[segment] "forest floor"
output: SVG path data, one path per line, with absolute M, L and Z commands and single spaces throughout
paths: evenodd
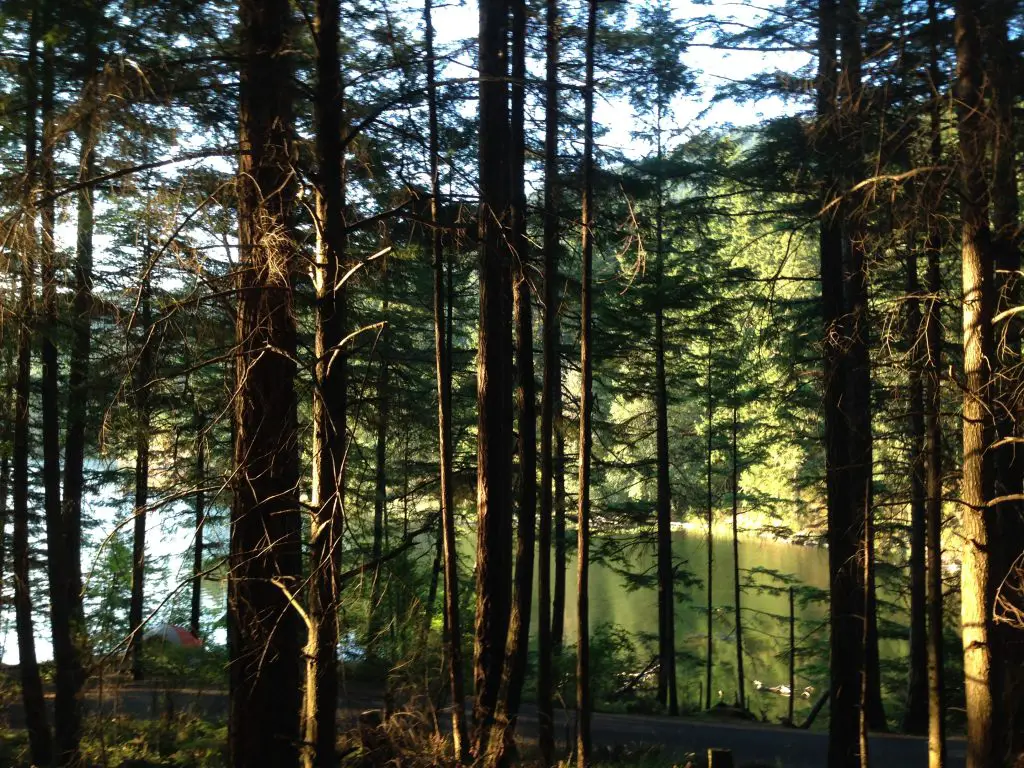
M 705 756 L 709 748 L 731 749 L 737 766 L 752 765 L 774 768 L 819 768 L 827 763 L 827 732 L 808 731 L 754 722 L 717 719 L 713 716 L 673 717 L 650 715 L 595 713 L 593 717 L 593 738 L 599 754 L 620 765 L 633 763 L 628 757 L 635 754 L 642 765 L 684 763 L 689 755 Z M 227 712 L 227 692 L 218 688 L 176 687 L 154 682 L 141 682 L 89 688 L 88 710 L 110 714 L 121 714 L 143 719 L 156 719 L 186 712 L 216 723 L 224 720 Z M 912 768 L 927 766 L 927 742 L 921 737 L 875 734 L 869 741 L 873 765 Z M 352 686 L 339 701 L 340 718 L 352 724 L 360 712 L 381 706 L 380 698 L 373 690 Z M 537 723 L 534 707 L 525 704 L 518 729 L 527 752 L 536 739 Z M 573 712 L 556 712 L 556 735 L 561 745 L 573 737 Z M 951 739 L 948 744 L 948 768 L 960 768 L 965 765 L 965 745 L 963 739 Z M 23 728 L 23 717 L 18 701 L 5 706 L 4 719 L 8 728 Z

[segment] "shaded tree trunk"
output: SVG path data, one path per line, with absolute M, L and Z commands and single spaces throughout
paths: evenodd
M 292 18 L 288 0 L 242 0 L 239 7 L 242 62 L 240 86 L 240 166 L 238 189 L 239 252 L 234 466 L 228 592 L 228 631 L 230 664 L 229 763 L 236 768 L 264 765 L 287 768 L 298 765 L 300 742 L 320 744 L 312 734 L 300 735 L 299 714 L 302 702 L 301 619 L 294 601 L 301 575 L 301 517 L 297 489 L 299 477 L 295 383 L 296 330 L 292 302 L 297 266 L 291 219 L 295 190 L 289 147 L 294 125 L 291 47 Z M 330 676 L 332 663 L 316 670 Z M 334 646 L 328 643 L 324 652 L 333 656 Z M 311 681 L 319 693 L 320 679 Z M 334 621 L 323 622 L 329 631 Z
M 910 606 L 911 610 L 908 697 L 902 727 L 905 732 L 919 735 L 927 733 L 928 713 L 927 633 L 926 624 L 926 507 L 927 501 L 924 457 L 925 423 L 922 369 L 927 351 L 927 341 L 920 311 L 920 292 L 917 251 L 913 245 L 906 250 L 906 274 L 907 339 L 909 360 L 908 422 L 910 479 Z
M 672 715 L 678 715 L 678 701 L 675 656 L 675 601 L 671 525 L 671 491 L 669 467 L 668 400 L 665 363 L 664 312 L 664 181 L 660 170 L 663 159 L 662 136 L 662 106 L 660 98 L 657 105 L 656 129 L 658 169 L 655 220 L 656 235 L 655 286 L 655 381 L 657 489 L 657 557 L 659 634 L 659 662 L 658 701 Z
M 510 134 L 507 93 L 506 42 L 509 24 L 507 3 L 496 0 L 481 0 L 480 7 L 479 65 L 480 219 L 480 321 L 477 365 L 478 421 L 476 609 L 474 663 L 476 698 L 474 712 L 476 733 L 474 751 L 477 761 L 486 758 L 500 686 L 511 607 L 511 581 L 512 511 L 510 501 L 512 471 L 511 300 L 512 256 L 508 231 L 510 207 L 508 153 Z
M 54 750 L 36 652 L 31 589 L 28 498 L 29 494 L 30 419 L 32 329 L 35 321 L 33 304 L 36 239 L 34 213 L 30 209 L 22 236 L 19 308 L 20 319 L 16 360 L 12 454 L 12 568 L 14 584 L 14 603 L 22 702 L 29 745 L 29 756 L 33 764 L 44 767 L 52 764 Z M 26 117 L 25 122 L 25 200 L 29 201 L 36 192 L 38 85 L 37 81 L 38 43 L 41 30 L 39 1 L 32 6 L 25 72 Z
M 593 377 L 591 352 L 592 336 L 592 276 L 595 216 L 593 195 L 594 151 L 595 46 L 597 23 L 597 0 L 588 0 L 588 16 L 585 51 L 584 117 L 584 145 L 582 163 L 582 243 L 580 360 L 581 376 L 579 450 L 578 513 L 577 655 L 576 682 L 577 735 L 576 758 L 578 768 L 588 768 L 592 759 L 589 600 L 590 495 L 592 443 Z
M 377 390 L 377 420 L 373 533 L 371 557 L 376 564 L 371 583 L 368 634 L 366 646 L 368 654 L 375 654 L 381 631 L 381 599 L 382 591 L 380 562 L 386 534 L 387 514 L 387 445 L 389 425 L 389 359 L 388 340 L 389 330 L 386 324 L 381 332 L 377 345 L 380 369 Z M 381 317 L 387 324 L 389 308 L 388 265 L 384 264 L 382 277 L 383 283 L 383 299 L 381 309 Z
M 995 540 L 994 510 L 987 505 L 992 496 L 991 446 L 993 431 L 991 411 L 992 392 L 988 361 L 993 360 L 992 310 L 993 306 L 992 259 L 988 214 L 988 192 L 984 172 L 985 150 L 981 54 L 977 4 L 959 0 L 956 5 L 955 30 L 957 61 L 957 98 L 962 190 L 961 207 L 962 245 L 964 391 L 963 414 L 963 464 L 961 485 L 963 540 L 961 576 L 961 612 L 967 720 L 967 768 L 978 768 L 1000 764 L 999 713 L 998 664 L 991 618 L 996 581 L 990 549 Z
M 705 469 L 706 491 L 707 539 L 708 550 L 707 555 L 706 586 L 707 596 L 706 611 L 705 697 L 704 708 L 709 710 L 712 705 L 713 661 L 713 573 L 714 551 L 713 535 L 714 507 L 712 484 L 713 456 L 713 436 L 714 402 L 712 386 L 712 355 L 713 339 L 709 338 L 707 364 L 707 404 L 706 465 Z
M 538 740 L 542 766 L 547 768 L 554 760 L 554 731 L 552 694 L 553 682 L 552 659 L 555 643 L 553 621 L 551 555 L 553 513 L 555 505 L 554 493 L 556 408 L 560 402 L 561 378 L 558 307 L 559 233 L 558 198 L 558 129 L 559 125 L 558 76 L 560 21 L 558 0 L 546 0 L 546 51 L 543 244 L 544 260 L 543 343 L 543 374 L 541 412 L 541 486 L 538 540 L 538 659 L 537 680 Z M 560 579 L 564 583 L 564 561 Z M 556 583 L 559 578 L 556 558 Z
M 151 427 L 150 388 L 153 377 L 152 300 L 151 296 L 149 231 L 146 237 L 144 275 L 141 290 L 141 348 L 138 359 L 135 384 L 135 395 L 137 414 L 136 437 L 135 498 L 133 526 L 132 578 L 129 611 L 130 654 L 132 675 L 136 681 L 143 678 L 142 655 L 142 627 L 144 603 L 146 531 L 149 481 L 150 432 Z
M 452 727 L 455 756 L 460 762 L 468 758 L 468 746 L 463 705 L 464 691 L 457 561 L 457 548 L 452 485 L 452 351 L 451 320 L 454 301 L 451 272 L 449 268 L 447 300 L 448 321 L 445 320 L 444 284 L 445 280 L 443 242 L 440 218 L 441 194 L 439 167 L 440 148 L 437 109 L 437 89 L 433 41 L 432 0 L 424 0 L 424 24 L 426 32 L 426 60 L 428 93 L 430 170 L 431 178 L 431 256 L 433 271 L 433 311 L 438 413 L 441 519 L 441 541 L 444 581 L 444 621 L 450 695 L 453 705 L 451 709 Z
M 745 709 L 745 684 L 742 631 L 740 565 L 738 531 L 739 497 L 738 408 L 734 403 L 732 418 L 732 517 L 734 572 L 734 598 L 738 695 L 737 700 L 740 707 Z M 791 686 L 791 698 L 795 697 L 795 689 Z
M 194 503 L 195 521 L 193 549 L 193 575 L 191 587 L 190 614 L 190 632 L 197 638 L 201 637 L 202 576 L 204 553 L 204 533 L 206 518 L 206 503 L 204 487 L 206 480 L 206 420 L 197 402 L 194 404 L 193 427 L 195 432 L 194 453 L 194 479 L 196 490 Z
M 512 46 L 510 119 L 511 125 L 511 148 L 510 189 L 512 236 L 515 262 L 513 280 L 513 314 L 516 331 L 516 354 L 519 467 L 520 479 L 514 598 L 510 623 L 505 668 L 505 696 L 503 707 L 507 722 L 500 748 L 499 762 L 508 763 L 514 750 L 514 736 L 528 661 L 536 537 L 537 466 L 536 445 L 536 412 L 533 349 L 532 301 L 530 279 L 527 268 L 530 256 L 527 234 L 527 202 L 525 184 L 526 135 L 525 129 L 526 63 L 526 6 L 518 1 L 512 5 Z
M 311 495 L 309 604 L 305 653 L 306 663 L 302 715 L 304 745 L 300 755 L 304 768 L 327 768 L 335 765 L 336 715 L 338 692 L 337 665 L 338 624 L 337 613 L 338 588 L 337 573 L 340 561 L 340 542 L 344 525 L 345 461 L 347 433 L 347 351 L 341 348 L 347 325 L 347 290 L 343 282 L 346 254 L 344 153 L 342 141 L 343 88 L 341 80 L 340 37 L 341 12 L 339 0 L 318 0 L 315 7 L 314 32 L 317 52 L 314 103 L 315 150 L 319 172 L 316 216 L 320 229 L 315 272 L 316 310 L 314 350 L 316 358 L 313 406 L 313 486 Z
M 64 521 L 61 496 L 59 366 L 57 344 L 57 284 L 55 232 L 56 216 L 54 199 L 49 196 L 41 206 L 41 241 L 42 321 L 41 328 L 43 489 L 46 520 L 47 556 L 55 686 L 54 709 L 56 761 L 59 766 L 72 766 L 82 762 L 79 748 L 82 729 L 80 690 L 84 681 L 81 653 L 84 635 L 76 635 L 74 606 L 79 597 L 74 591 L 78 581 L 70 571 L 74 560 L 69 546 L 79 538 Z M 57 22 L 52 4 L 47 1 L 44 6 L 44 29 L 40 102 L 43 131 L 43 141 L 40 156 L 40 181 L 44 195 L 55 190 L 55 159 L 57 126 L 54 114 L 54 45 L 50 27 Z
M 863 662 L 863 628 L 864 590 L 856 559 L 861 540 L 863 510 L 854 510 L 849 502 L 851 491 L 848 464 L 849 429 L 843 407 L 848 365 L 845 355 L 842 230 L 833 209 L 821 218 L 819 246 L 820 254 L 823 355 L 823 398 L 828 524 L 830 602 L 830 704 L 828 768 L 860 768 L 862 761 L 859 733 Z M 837 117 L 837 38 L 838 30 L 836 0 L 820 0 L 818 7 L 819 23 L 817 105 L 818 134 L 816 148 L 823 186 L 822 199 L 823 207 L 833 200 L 840 188 L 836 164 L 839 148 Z

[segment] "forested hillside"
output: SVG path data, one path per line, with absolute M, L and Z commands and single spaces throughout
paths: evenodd
M 0 11 L 0 656 L 0 763 L 21 766 L 339 766 L 635 764 L 593 713 L 679 716 L 827 730 L 827 768 L 893 765 L 877 734 L 920 736 L 920 766 L 1024 766 L 1024 376 L 1022 372 L 1020 138 L 1023 6 L 1010 0 L 787 0 L 729 5 L 677 0 L 480 0 L 474 5 L 348 0 L 7 0 Z M 687 765 L 683 737 L 646 754 L 644 765 Z M 811 759 L 787 742 L 763 764 L 803 766 Z M 733 766 L 725 751 L 690 763 Z M 212 705 L 181 707 L 199 689 Z

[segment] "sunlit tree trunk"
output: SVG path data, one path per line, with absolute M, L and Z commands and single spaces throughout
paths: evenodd
M 957 103 L 961 172 L 964 391 L 963 412 L 963 462 L 961 486 L 963 548 L 961 558 L 961 612 L 967 720 L 967 768 L 980 768 L 998 765 L 1001 761 L 998 727 L 1002 715 L 996 685 L 999 678 L 991 619 L 996 582 L 990 549 L 996 542 L 994 511 L 987 505 L 992 496 L 991 442 L 993 434 L 990 362 L 993 358 L 993 261 L 989 223 L 989 201 L 984 169 L 986 150 L 982 63 L 977 4 L 962 0 L 956 3 L 955 32 L 957 60 Z
M 263 765 L 288 768 L 298 765 L 301 742 L 320 744 L 299 729 L 303 687 L 301 621 L 296 601 L 302 569 L 301 514 L 298 499 L 299 466 L 295 383 L 296 328 L 292 300 L 298 265 L 292 229 L 295 189 L 290 144 L 293 134 L 292 16 L 288 0 L 242 0 L 240 7 L 240 165 L 238 181 L 239 261 L 236 333 L 235 435 L 228 593 L 228 631 L 230 663 L 229 762 L 235 768 Z M 330 696 L 331 726 L 328 730 L 332 744 L 334 695 Z M 333 658 L 334 646 L 328 642 L 325 652 Z M 324 674 L 333 673 L 333 664 L 325 665 Z M 323 625 L 333 631 L 333 618 Z
M 437 92 L 432 15 L 432 0 L 424 0 L 424 23 L 426 31 L 426 59 L 428 94 L 429 143 L 431 184 L 431 257 L 433 272 L 433 311 L 438 414 L 441 514 L 441 544 L 444 580 L 444 621 L 450 695 L 453 705 L 451 709 L 453 738 L 456 758 L 462 762 L 469 755 L 463 705 L 464 691 L 457 562 L 457 550 L 452 485 L 452 417 L 451 396 L 452 378 L 450 321 L 445 320 L 445 304 L 451 317 L 453 298 L 450 270 L 446 303 L 444 299 L 445 272 L 442 232 L 440 219 L 441 191 L 439 168 L 440 149 L 437 108 Z
M 479 161 L 480 318 L 477 363 L 478 422 L 477 441 L 477 501 L 476 610 L 474 659 L 475 705 L 475 758 L 482 761 L 487 755 L 501 681 L 511 607 L 512 557 L 512 506 L 510 502 L 512 474 L 512 265 L 514 256 L 510 245 L 509 154 L 510 138 L 506 47 L 509 24 L 509 4 L 500 0 L 481 0 L 479 7 Z

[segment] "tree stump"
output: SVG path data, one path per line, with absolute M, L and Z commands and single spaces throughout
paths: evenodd
M 735 768 L 731 751 L 726 749 L 709 748 L 708 753 L 708 768 Z

